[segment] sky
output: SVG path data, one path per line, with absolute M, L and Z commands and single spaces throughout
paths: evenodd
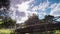
M 34 14 L 38 15 L 39 20 L 40 19 L 43 19 L 45 15 L 51 15 L 56 16 L 60 16 L 60 0 L 11 0 L 10 7 L 10 13 L 9 13 L 12 19 L 14 19 L 18 22 L 16 23 L 24 23 L 27 19 L 28 21 L 29 16 L 32 16 Z

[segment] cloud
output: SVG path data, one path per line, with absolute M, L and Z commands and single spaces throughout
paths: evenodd
M 21 4 L 22 2 L 29 1 L 27 0 L 10 0 L 12 5 Z
M 32 11 L 37 11 L 40 16 L 41 15 L 43 15 L 41 14 L 47 15 L 46 10 L 46 9 L 50 8 L 51 10 L 50 11 L 50 15 L 59 16 L 60 16 L 60 3 L 56 3 L 50 4 L 49 0 L 48 0 L 44 2 L 39 4 L 39 5 L 34 6 L 32 9 Z M 40 11 L 38 12 L 37 10 L 38 10 Z M 48 9 L 47 11 L 49 11 Z M 41 17 L 42 17 L 43 16 L 41 16 Z
M 12 14 L 10 14 L 11 18 L 16 20 L 18 24 L 19 23 L 24 23 L 28 18 L 28 16 L 32 16 L 33 12 L 34 14 L 38 14 L 37 13 L 33 11 L 32 13 L 29 9 L 30 7 L 30 3 L 35 0 L 30 0 L 28 1 L 22 2 L 20 5 L 20 3 L 13 5 L 11 5 L 10 9 Z
M 60 3 L 57 4 L 58 3 L 50 4 L 50 2 L 47 0 L 43 2 L 40 2 L 40 4 L 39 5 L 36 5 L 34 6 L 35 0 L 21 0 L 19 1 L 19 0 L 12 1 L 10 9 L 11 11 L 10 11 L 10 15 L 12 19 L 15 19 L 17 21 L 17 23 L 24 23 L 25 21 L 28 20 L 28 16 L 32 16 L 32 14 L 38 14 L 39 15 L 39 18 L 43 18 L 46 15 L 48 14 L 46 13 L 46 9 L 51 8 L 51 10 L 50 11 L 52 11 L 50 12 L 50 15 L 59 16 L 60 15 Z M 16 3 L 13 3 L 13 2 L 16 2 Z M 16 1 L 17 1 L 17 2 Z
M 56 3 L 50 4 L 49 0 L 48 0 L 44 2 L 39 4 L 39 5 L 34 6 L 33 4 L 32 12 L 33 11 L 38 12 L 38 13 L 39 17 L 43 17 L 45 15 L 47 15 L 46 11 L 46 10 L 46 9 L 50 8 L 52 10 L 47 10 L 47 11 L 50 11 L 50 15 L 59 16 L 60 16 L 60 3 Z M 42 16 L 40 15 L 44 15 Z M 40 11 L 38 11 L 38 10 L 39 10 Z
M 49 3 L 48 0 L 44 2 L 39 4 L 40 5 L 37 5 L 32 8 L 32 11 L 34 11 L 38 13 L 39 17 L 40 18 L 44 16 L 45 14 L 46 16 L 46 11 L 45 10 L 49 7 Z M 39 11 L 38 12 L 38 10 L 39 10 Z
M 17 6 L 19 11 L 26 11 L 28 8 L 29 7 L 28 2 L 24 2 L 24 3 L 16 5 Z
M 51 11 L 50 15 L 59 16 L 60 16 L 60 3 L 57 4 L 57 3 L 53 4 L 51 6 Z

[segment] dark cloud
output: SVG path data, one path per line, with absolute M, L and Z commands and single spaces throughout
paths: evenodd
M 15 5 L 16 4 L 22 4 L 20 3 L 24 2 L 28 0 L 11 0 L 11 4 Z
M 60 11 L 55 11 L 57 12 L 53 12 L 53 15 L 60 15 Z
M 25 15 L 25 13 L 23 12 L 16 11 L 16 16 L 20 17 L 24 17 Z

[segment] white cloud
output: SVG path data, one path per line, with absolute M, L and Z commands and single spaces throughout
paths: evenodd
M 60 3 L 57 4 L 57 3 L 53 4 L 51 6 L 51 11 L 50 15 L 59 16 L 60 16 L 60 12 L 59 14 L 60 10 Z
M 34 7 L 33 10 L 40 10 L 45 11 L 46 8 L 49 7 L 49 3 L 48 0 L 44 1 L 46 2 L 41 3 L 37 6 Z
M 38 14 L 37 13 L 33 11 L 32 13 L 30 10 L 28 10 L 30 6 L 29 3 L 35 0 L 31 0 L 29 1 L 22 2 L 20 5 L 19 3 L 14 6 L 11 5 L 11 6 L 10 10 L 13 11 L 11 15 L 10 13 L 12 19 L 14 19 L 18 22 L 16 23 L 24 23 L 28 18 L 28 16 L 32 16 L 33 12 L 34 14 Z M 17 10 L 16 12 L 17 9 L 19 13 L 22 12 L 26 13 L 25 14 L 24 18 L 23 16 L 22 18 L 21 15 L 16 15 Z M 24 15 L 24 14 L 23 13 L 23 15 Z
M 28 21 L 28 17 L 26 16 L 27 17 L 22 17 L 21 20 L 17 19 L 17 23 L 24 23 L 27 19 Z
M 59 16 L 60 16 L 60 3 L 58 3 L 50 4 L 48 0 L 47 1 L 47 2 L 40 3 L 40 5 L 36 6 L 33 7 L 32 11 L 40 10 L 40 13 L 38 13 L 39 15 L 43 14 L 46 15 L 46 11 L 44 11 L 48 8 L 52 8 L 51 9 L 50 15 Z M 41 15 L 40 17 L 42 17 Z M 52 6 L 49 6 L 50 5 Z
M 17 6 L 19 11 L 26 11 L 28 8 L 29 7 L 28 2 L 24 2 L 21 4 L 15 5 Z
M 47 8 L 51 8 L 51 12 L 50 15 L 52 15 L 56 16 L 60 15 L 60 13 L 58 15 L 58 11 L 59 13 L 60 11 L 60 3 L 56 4 L 58 3 L 52 4 L 53 5 L 49 6 L 49 1 L 47 0 L 47 2 L 40 3 L 38 6 L 35 6 L 33 5 L 35 4 L 29 5 L 31 2 L 34 2 L 34 0 L 28 0 L 30 1 L 26 1 L 19 4 L 20 3 L 15 4 L 15 6 L 13 5 L 11 5 L 11 9 L 10 9 L 12 12 L 11 17 L 16 20 L 17 20 L 17 23 L 21 23 L 25 22 L 28 18 L 28 16 L 32 16 L 32 14 L 39 14 L 39 17 L 41 17 L 45 15 L 46 15 L 45 9 L 46 11 Z M 17 10 L 16 12 L 17 9 L 19 13 L 22 12 L 26 13 L 25 14 L 24 18 L 23 16 L 22 18 L 21 15 L 16 15 Z M 35 7 L 31 8 L 31 11 L 27 9 L 30 9 L 31 6 L 33 6 Z M 37 12 L 37 10 L 40 10 L 40 13 Z M 55 13 L 56 13 L 56 14 L 55 15 Z M 24 15 L 24 14 L 23 13 L 23 15 Z
M 50 8 L 53 9 L 57 6 L 57 3 L 55 3 L 51 5 Z
M 34 11 L 38 10 L 40 8 L 37 6 L 35 6 L 31 9 Z
M 46 9 L 49 5 L 49 3 L 47 2 L 43 2 L 45 3 L 40 3 L 39 8 L 40 10 L 45 11 Z
M 39 14 L 38 12 L 39 16 L 39 17 L 43 17 L 39 15 L 42 15 L 43 13 L 43 16 L 47 14 L 46 13 L 45 11 L 47 7 L 48 8 L 49 7 L 49 3 L 48 0 L 47 1 L 47 2 L 40 3 L 38 6 L 34 6 L 32 9 L 32 11 L 33 11 L 37 12 L 35 11 L 40 10 Z
M 60 16 L 60 3 L 49 4 L 49 1 L 47 0 L 47 2 L 40 3 L 40 5 L 36 6 L 33 7 L 32 11 L 40 10 L 40 13 L 38 13 L 39 15 L 43 14 L 46 15 L 46 11 L 44 11 L 48 8 L 52 8 L 51 9 L 50 15 L 59 16 Z M 52 6 L 49 6 L 50 5 Z

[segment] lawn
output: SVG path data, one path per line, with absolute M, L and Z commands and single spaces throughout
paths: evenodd
M 0 34 L 10 34 L 15 32 L 13 30 L 5 29 L 0 29 Z
M 56 34 L 60 34 L 60 30 L 56 30 Z
M 3 22 L 0 18 L 0 24 L 4 23 Z

